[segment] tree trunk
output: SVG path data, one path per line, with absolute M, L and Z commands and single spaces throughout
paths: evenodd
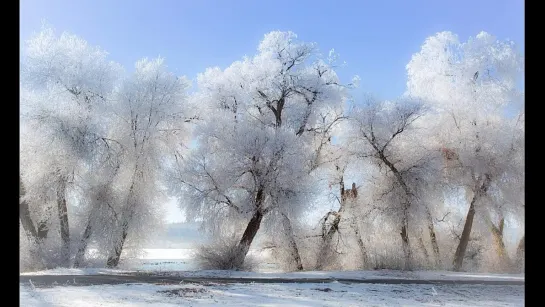
M 62 265 L 69 268 L 70 256 L 70 240 L 69 225 L 67 208 L 66 199 L 65 192 L 66 194 L 66 182 L 64 178 L 60 181 L 57 193 L 57 201 L 58 217 L 60 222 L 61 242 L 62 240 L 61 253 L 61 257 Z
M 344 182 L 344 177 L 345 176 L 341 175 L 339 181 L 340 203 L 340 207 L 338 212 L 332 211 L 328 212 L 324 218 L 324 223 L 322 229 L 322 243 L 319 252 L 321 253 L 321 257 L 318 257 L 316 268 L 320 270 L 325 266 L 325 262 L 328 261 L 328 256 L 330 251 L 332 238 L 338 231 L 342 215 L 348 203 L 352 201 L 357 195 L 355 183 L 352 184 L 352 190 L 345 191 Z M 326 233 L 326 222 L 330 215 L 334 215 L 335 217 L 331 224 L 329 229 Z M 358 231 L 355 229 L 356 233 Z
M 474 218 L 475 212 L 474 204 L 476 199 L 475 195 L 471 202 L 470 207 L 467 214 L 466 219 L 460 241 L 456 250 L 455 255 L 454 261 L 453 266 L 454 264 L 453 271 L 460 271 L 462 267 L 466 249 L 469 241 L 469 238 Z
M 382 151 L 377 149 L 376 145 L 373 145 L 379 154 L 379 157 L 384 164 L 391 170 L 395 177 L 397 181 L 403 189 L 406 197 L 406 201 L 403 205 L 403 216 L 401 226 L 401 230 L 400 234 L 402 239 L 402 248 L 404 255 L 405 260 L 404 267 L 405 270 L 412 270 L 412 255 L 412 251 L 411 251 L 408 233 L 408 210 L 411 205 L 411 200 L 412 194 L 405 182 L 401 174 L 394 165 L 394 164 L 389 161 Z
M 233 261 L 233 268 L 241 268 L 244 262 L 246 256 L 249 250 L 250 246 L 258 231 L 260 227 L 263 218 L 263 214 L 261 211 L 261 207 L 264 201 L 265 196 L 264 191 L 261 186 L 256 193 L 255 203 L 256 210 L 254 214 L 247 225 L 242 237 L 238 244 L 236 248 L 237 252 Z
M 43 220 L 38 222 L 38 230 L 37 228 L 38 239 L 42 241 L 46 239 L 48 234 L 49 228 L 47 224 L 48 222 L 47 220 Z
M 91 218 L 89 218 L 78 248 L 75 259 L 74 263 L 74 267 L 76 268 L 80 267 L 85 257 L 86 249 L 88 245 L 92 232 Z
M 324 268 L 325 264 L 329 257 L 328 256 L 330 251 L 332 238 L 338 230 L 338 228 L 341 218 L 340 212 L 332 212 L 327 213 L 335 216 L 335 217 L 328 231 L 322 234 L 322 243 L 320 248 L 320 252 L 321 256 L 318 257 L 316 268 L 317 270 L 321 270 Z M 325 224 L 328 216 L 324 220 L 324 226 Z M 341 207 L 340 211 L 341 211 L 343 207 Z M 325 230 L 325 228 L 322 229 Z
M 420 235 L 418 238 L 418 244 L 423 253 L 427 264 L 429 263 L 429 254 L 425 246 L 422 236 Z
M 133 214 L 134 213 L 133 208 L 134 204 L 133 199 L 134 195 L 133 195 L 136 183 L 136 179 L 138 174 L 140 173 L 138 161 L 137 160 L 132 176 L 132 180 L 131 185 L 129 189 L 127 203 L 122 213 L 121 220 L 121 235 L 120 240 L 114 247 L 113 253 L 108 257 L 106 265 L 110 268 L 117 267 L 119 263 L 125 241 L 128 235 L 129 226 L 132 220 Z
M 21 224 L 26 235 L 30 242 L 30 251 L 32 259 L 33 264 L 35 264 L 38 270 L 42 269 L 46 267 L 44 259 L 41 245 L 42 241 L 40 238 L 32 220 L 28 203 L 25 201 L 20 201 L 20 208 L 19 212 Z M 20 198 L 25 195 L 25 190 L 20 176 Z
M 518 271 L 523 273 L 524 271 L 525 250 L 525 237 L 524 234 L 519 242 L 516 253 L 516 266 Z
M 350 224 L 350 225 L 353 230 L 355 234 L 356 238 L 360 251 L 362 259 L 363 267 L 363 268 L 367 268 L 367 266 L 369 262 L 367 251 L 365 247 L 364 243 L 360 234 L 359 228 L 354 219 Z
M 400 234 L 402 239 L 402 248 L 404 256 L 404 270 L 412 270 L 412 254 L 408 233 L 408 215 L 407 210 L 404 210 L 404 215 L 402 221 L 401 230 Z
M 129 224 L 129 223 L 128 219 L 125 219 L 122 225 L 122 231 L 120 243 L 119 241 L 114 248 L 114 253 L 108 257 L 107 262 L 107 267 L 112 268 L 117 267 L 119 263 L 123 248 L 126 239 L 128 234 Z
M 296 270 L 301 271 L 303 270 L 303 267 L 301 259 L 297 245 L 295 239 L 292 227 L 291 226 L 291 222 L 288 217 L 284 214 L 282 214 L 283 218 L 283 225 L 289 240 L 289 249 L 291 250 L 291 254 L 295 263 L 296 267 Z
M 256 235 L 260 227 L 261 222 L 263 217 L 263 215 L 260 210 L 256 210 L 256 211 L 250 220 L 237 247 L 237 252 L 234 259 L 232 263 L 232 268 L 241 268 L 243 264 L 252 242 Z
M 31 218 L 29 206 L 27 202 L 23 200 L 24 201 L 20 201 L 19 210 L 19 214 L 22 225 L 25 232 L 28 237 L 33 241 L 38 242 L 38 233 Z M 20 198 L 25 195 L 25 190 L 20 176 Z
M 501 217 L 498 228 L 490 221 L 490 228 L 493 235 L 494 243 L 496 251 L 499 261 L 501 270 L 503 271 L 505 270 L 509 271 L 511 268 L 511 262 L 504 243 L 503 238 L 503 232 L 505 220 Z
M 469 208 L 461 237 L 455 253 L 453 264 L 453 271 L 459 271 L 462 269 L 463 261 L 469 240 L 475 213 L 475 204 L 478 199 L 486 192 L 490 183 L 490 178 L 487 174 L 485 179 L 479 188 L 475 191 L 469 207 Z
M 436 269 L 441 267 L 441 262 L 439 248 L 436 235 L 434 228 L 433 218 L 429 209 L 429 208 L 426 207 L 427 215 L 428 229 L 434 255 L 435 261 L 435 265 Z

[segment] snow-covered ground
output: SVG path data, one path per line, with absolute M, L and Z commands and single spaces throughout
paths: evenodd
M 198 266 L 194 259 L 194 249 L 190 248 L 149 248 L 143 250 L 136 259 L 122 259 L 118 269 L 93 268 L 77 269 L 69 269 L 61 268 L 50 270 L 35 272 L 31 272 L 21 273 L 21 275 L 76 275 L 99 274 L 115 274 L 140 271 L 163 272 L 197 271 Z M 251 250 L 249 254 L 254 257 L 262 258 L 262 265 L 258 268 L 258 272 L 279 272 L 275 265 L 268 262 L 268 255 L 262 252 Z M 91 254 L 94 252 L 91 249 Z
M 231 284 L 227 285 L 215 284 L 208 285 L 186 284 L 173 286 L 144 284 L 106 285 L 81 287 L 67 286 L 48 288 L 34 288 L 29 284 L 20 284 L 20 306 L 36 307 L 41 306 L 77 306 L 81 307 L 92 306 L 192 306 L 196 305 L 211 306 L 375 306 L 491 306 L 524 306 L 524 286 L 444 285 L 413 285 L 345 284 L 336 283 L 316 284 Z
M 379 284 L 345 284 L 333 282 L 319 284 L 315 283 L 249 284 L 218 284 L 202 285 L 185 283 L 177 285 L 135 284 L 88 286 L 57 286 L 50 288 L 36 288 L 30 283 L 20 283 L 20 306 L 148 306 L 152 304 L 156 306 L 224 305 L 229 306 L 465 306 L 524 306 L 524 286 L 465 285 Z M 193 249 L 148 249 L 137 259 L 125 262 L 120 269 L 89 268 L 79 269 L 58 269 L 36 272 L 23 273 L 20 275 L 76 275 L 99 274 L 122 274 L 138 272 L 146 272 L 164 275 L 174 275 L 192 277 L 207 277 L 295 278 L 366 279 L 395 279 L 458 280 L 499 280 L 524 281 L 524 274 L 499 274 L 467 273 L 440 271 L 423 271 L 405 272 L 388 270 L 368 271 L 313 271 L 282 273 L 267 261 L 257 272 L 223 271 L 199 271 L 193 259 Z M 254 251 L 254 256 L 267 258 L 266 255 Z
M 146 272 L 161 275 L 189 277 L 220 277 L 243 278 L 273 278 L 294 279 L 311 278 L 334 279 L 352 279 L 356 280 L 373 279 L 400 279 L 423 280 L 457 280 L 461 281 L 472 280 L 497 281 L 525 281 L 524 274 L 502 274 L 480 273 L 471 273 L 440 271 L 415 271 L 407 272 L 391 270 L 363 271 L 311 271 L 280 273 L 254 272 L 211 270 L 182 270 L 178 271 L 130 270 L 121 270 L 90 268 L 82 269 L 66 269 L 60 268 L 56 269 L 36 272 L 21 273 L 21 275 L 86 275 L 109 274 L 127 274 L 139 272 Z
M 260 267 L 257 272 L 206 270 L 199 270 L 193 259 L 193 249 L 145 249 L 140 258 L 124 263 L 120 269 L 89 268 L 81 269 L 57 269 L 35 272 L 21 273 L 21 275 L 78 275 L 101 274 L 121 274 L 139 272 L 148 272 L 157 274 L 193 277 L 237 277 L 260 278 L 316 278 L 347 279 L 415 279 L 438 280 L 485 280 L 496 281 L 501 280 L 524 281 L 524 274 L 507 274 L 473 273 L 442 271 L 420 271 L 406 272 L 390 270 L 364 271 L 312 271 L 281 273 L 273 264 L 268 262 L 267 255 L 253 251 L 254 256 L 264 258 L 262 263 L 269 264 Z

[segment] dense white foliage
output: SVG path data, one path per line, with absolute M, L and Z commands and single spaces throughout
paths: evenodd
M 524 96 L 519 83 L 522 76 L 523 58 L 517 51 L 513 42 L 500 42 L 488 33 L 482 32 L 465 42 L 460 42 L 455 34 L 448 32 L 441 32 L 427 39 L 420 52 L 415 54 L 407 66 L 408 75 L 407 94 L 425 100 L 432 110 L 428 115 L 423 128 L 434 131 L 435 147 L 443 152 L 445 163 L 445 176 L 450 183 L 461 186 L 465 189 L 470 211 L 474 208 L 479 215 L 488 215 L 490 211 L 496 213 L 498 218 L 502 219 L 510 212 L 522 213 L 524 182 L 524 137 L 523 133 L 524 117 Z M 471 228 L 471 218 L 469 224 L 469 232 Z
M 79 265 L 91 240 L 95 242 L 105 257 L 121 249 L 130 229 L 134 238 L 151 233 L 149 228 L 158 224 L 156 211 L 165 203 L 160 190 L 158 174 L 161 168 L 161 159 L 174 150 L 171 145 L 186 141 L 184 109 L 185 92 L 189 84 L 185 78 L 179 78 L 167 70 L 164 60 L 160 58 L 153 60 L 144 59 L 136 63 L 135 72 L 126 78 L 119 65 L 107 60 L 107 53 L 77 37 L 66 33 L 57 37 L 52 29 L 45 28 L 26 43 L 21 71 L 21 108 L 22 112 L 21 159 L 22 178 L 26 192 L 23 199 L 29 203 L 32 220 L 39 224 L 43 219 L 49 229 L 55 225 L 52 211 L 65 200 L 67 214 L 59 211 L 59 216 L 67 216 L 65 221 L 70 221 L 72 253 L 76 251 L 75 265 Z M 49 231 L 49 237 L 56 235 Z
M 206 221 L 218 226 L 223 221 L 229 224 L 238 219 L 248 219 L 256 215 L 271 217 L 295 219 L 304 211 L 310 208 L 313 185 L 309 174 L 323 162 L 325 149 L 329 144 L 333 127 L 342 115 L 342 109 L 345 98 L 345 87 L 341 85 L 332 65 L 315 56 L 316 45 L 312 43 L 299 42 L 293 32 L 272 32 L 265 35 L 259 46 L 257 55 L 235 62 L 224 70 L 212 67 L 198 77 L 198 91 L 193 98 L 201 110 L 195 133 L 198 146 L 186 159 L 176 178 L 183 184 L 182 189 L 189 217 L 201 217 Z M 261 224 L 260 216 L 257 228 Z
M 337 55 L 332 49 L 326 59 L 321 57 L 316 44 L 298 40 L 296 33 L 276 31 L 265 34 L 254 55 L 244 57 L 225 68 L 211 67 L 196 76 L 196 91 L 188 96 L 190 81 L 171 72 L 162 58 L 138 60 L 130 73 L 108 58 L 108 53 L 76 36 L 44 28 L 24 44 L 21 66 L 20 97 L 21 112 L 20 159 L 21 172 L 20 207 L 24 246 L 33 256 L 21 258 L 25 266 L 79 266 L 90 263 L 87 251 L 92 246 L 103 265 L 118 266 L 123 249 L 137 250 L 150 235 L 162 227 L 162 207 L 168 196 L 176 196 L 187 219 L 201 221 L 204 229 L 213 239 L 211 245 L 201 247 L 201 259 L 208 267 L 245 268 L 243 261 L 259 232 L 291 269 L 326 268 L 402 268 L 423 267 L 449 268 L 453 257 L 458 270 L 463 259 L 473 260 L 466 268 L 505 269 L 517 243 L 517 258 L 524 250 L 524 239 L 506 246 L 503 226 L 524 227 L 524 92 L 520 90 L 524 61 L 513 43 L 500 41 L 484 31 L 462 43 L 454 33 L 440 32 L 426 39 L 419 52 L 414 54 L 407 66 L 407 92 L 396 101 L 358 100 L 348 109 L 344 108 L 360 78 L 354 76 L 352 84 L 344 85 L 337 74 Z M 327 207 L 328 212 L 321 220 L 305 221 L 310 214 Z

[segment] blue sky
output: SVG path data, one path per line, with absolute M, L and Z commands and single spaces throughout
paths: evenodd
M 360 91 L 372 93 L 380 98 L 391 99 L 404 93 L 406 78 L 405 66 L 427 37 L 437 32 L 447 30 L 457 33 L 463 41 L 483 30 L 503 39 L 509 38 L 516 42 L 520 50 L 524 52 L 524 0 L 479 0 L 475 1 L 417 0 L 304 1 L 290 0 L 223 1 L 202 0 L 198 1 L 168 0 L 145 1 L 127 0 L 20 0 L 20 38 L 22 42 L 39 30 L 43 19 L 60 32 L 67 31 L 86 39 L 89 43 L 100 46 L 110 53 L 112 59 L 131 69 L 135 61 L 145 56 L 149 57 L 164 56 L 170 68 L 180 75 L 185 75 L 192 79 L 199 73 L 212 66 L 225 67 L 244 56 L 254 54 L 258 44 L 264 34 L 272 30 L 292 30 L 303 40 L 317 42 L 321 51 L 325 54 L 333 47 L 348 64 L 339 70 L 339 75 L 347 83 L 354 74 L 361 76 Z

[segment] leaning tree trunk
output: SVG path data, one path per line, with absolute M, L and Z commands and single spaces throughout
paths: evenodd
M 129 222 L 132 216 L 131 214 L 129 217 L 123 218 L 122 229 L 120 240 L 114 247 L 114 249 L 113 254 L 108 257 L 106 265 L 110 268 L 113 268 L 118 266 L 122 252 L 124 244 L 128 235 L 129 226 Z
M 99 209 L 94 205 L 93 206 L 87 220 L 87 224 L 79 244 L 74 263 L 74 267 L 76 268 L 80 267 L 84 260 L 85 260 L 85 256 L 90 239 L 93 232 L 93 229 L 92 225 L 96 215 L 95 215 Z
M 358 246 L 360 250 L 363 267 L 363 268 L 367 268 L 369 261 L 367 250 L 360 234 L 359 228 L 354 218 L 353 218 L 351 223 L 350 224 L 350 225 L 353 230 L 355 234 Z
M 454 264 L 453 271 L 460 271 L 462 267 L 465 254 L 469 240 L 470 235 L 475 213 L 475 209 L 474 204 L 475 204 L 476 196 L 474 196 L 471 202 L 470 207 L 467 214 L 466 219 L 460 240 L 457 248 L 455 254 L 454 261 L 453 266 Z
M 459 271 L 462 269 L 463 261 L 469 240 L 470 235 L 475 214 L 475 203 L 480 197 L 486 193 L 490 184 L 490 178 L 487 174 L 485 179 L 479 188 L 475 191 L 469 207 L 461 237 L 455 253 L 453 264 L 453 271 Z
M 340 176 L 339 184 L 340 200 L 340 207 L 337 212 L 333 211 L 328 212 L 324 217 L 324 223 L 322 229 L 322 242 L 319 251 L 322 255 L 318 257 L 316 268 L 320 270 L 324 268 L 326 260 L 328 261 L 331 246 L 331 242 L 334 236 L 338 231 L 342 215 L 346 208 L 349 203 L 353 201 L 357 197 L 357 193 L 355 183 L 352 183 L 352 189 L 345 190 L 344 183 L 344 176 Z M 326 222 L 330 215 L 335 216 L 329 228 L 326 232 Z M 357 234 L 357 228 L 353 228 Z M 363 247 L 363 241 L 362 244 Z
M 112 252 L 108 258 L 106 263 L 107 267 L 112 268 L 118 266 L 126 239 L 127 238 L 130 224 L 132 221 L 134 210 L 133 205 L 134 207 L 134 190 L 135 190 L 137 174 L 139 173 L 139 165 L 138 162 L 135 166 L 133 174 L 131 185 L 129 189 L 127 202 L 125 208 L 122 213 L 121 220 L 121 237 L 119 238 L 119 242 L 116 242 Z
M 46 267 L 42 249 L 41 245 L 42 241 L 39 236 L 39 234 L 35 227 L 31 217 L 28 203 L 24 200 L 20 202 L 20 207 L 19 214 L 21 223 L 24 231 L 26 235 L 30 242 L 31 247 L 30 251 L 32 259 L 33 264 L 37 265 L 36 269 L 42 269 Z M 25 195 L 25 190 L 20 176 L 20 198 Z
M 119 263 L 122 252 L 123 246 L 125 242 L 126 238 L 128 234 L 128 223 L 122 226 L 122 233 L 120 242 L 114 247 L 114 251 L 113 255 L 109 256 L 107 260 L 107 267 L 112 268 L 117 267 Z
M 57 207 L 58 217 L 60 222 L 61 242 L 61 260 L 63 266 L 68 267 L 70 262 L 70 238 L 69 225 L 67 205 L 66 198 L 66 180 L 63 178 L 61 178 L 57 192 Z
M 492 234 L 497 256 L 498 256 L 500 267 L 502 271 L 511 269 L 511 262 L 504 243 L 503 238 L 503 233 L 505 220 L 501 217 L 498 228 L 490 220 L 490 227 Z
M 77 251 L 74 263 L 74 267 L 76 268 L 80 267 L 84 260 L 86 251 L 92 232 L 92 220 L 93 219 L 89 218 L 85 229 L 82 237 Z
M 434 255 L 436 268 L 440 268 L 441 266 L 441 262 L 439 248 L 436 235 L 434 228 L 433 218 L 429 209 L 429 208 L 426 207 L 428 228 L 430 238 Z
M 429 254 L 423 240 L 422 235 L 419 235 L 418 238 L 418 244 L 424 255 L 424 257 L 427 265 L 428 263 L 429 265 Z
M 296 266 L 296 270 L 301 271 L 303 270 L 303 267 L 298 247 L 296 243 L 293 230 L 291 226 L 291 222 L 289 218 L 284 214 L 282 214 L 283 218 L 283 225 L 289 240 L 289 249 Z
M 232 263 L 232 268 L 240 268 L 243 264 L 252 242 L 256 235 L 260 227 L 263 218 L 263 214 L 259 211 L 261 210 L 256 210 L 256 211 L 250 220 L 243 234 L 243 235 L 236 248 L 236 254 L 234 259 Z
M 28 203 L 24 200 L 20 200 L 19 209 L 19 214 L 22 226 L 27 236 L 33 241 L 37 243 L 38 241 L 38 233 L 31 218 L 30 211 Z M 25 190 L 20 176 L 20 198 L 25 195 Z
M 247 225 L 245 230 L 241 239 L 237 245 L 236 249 L 236 253 L 232 262 L 232 268 L 241 268 L 244 262 L 245 258 L 254 239 L 259 229 L 264 215 L 261 208 L 265 198 L 264 190 L 261 186 L 256 193 L 255 203 L 256 210 L 254 214 Z
M 121 236 L 119 242 L 116 242 L 112 254 L 108 257 L 106 265 L 110 268 L 113 268 L 118 266 L 126 239 L 128 235 L 129 228 L 133 215 L 133 204 L 131 201 L 135 185 L 135 181 L 133 176 L 133 181 L 129 190 L 129 198 L 126 209 L 123 213 L 121 217 Z M 136 175 L 136 169 L 135 172 Z
M 520 272 L 524 272 L 525 249 L 525 237 L 524 234 L 519 242 L 516 253 L 516 266 L 518 271 Z
M 338 228 L 341 218 L 341 212 L 329 212 L 326 216 L 324 220 L 324 227 L 329 215 L 333 215 L 335 216 L 328 231 L 325 231 L 325 226 L 323 229 L 321 246 L 319 251 L 321 256 L 319 256 L 317 261 L 316 268 L 318 270 L 322 270 L 327 262 L 329 257 L 326 256 L 330 253 L 331 243 L 333 236 L 337 233 L 339 226 Z M 342 206 L 341 208 L 339 211 L 342 211 Z
M 399 171 L 394 165 L 393 163 L 388 160 L 383 151 L 379 151 L 379 157 L 384 164 L 391 170 L 395 177 L 397 181 L 401 186 L 404 190 L 406 199 L 403 205 L 403 215 L 401 223 L 400 232 L 401 237 L 402 241 L 402 248 L 404 255 L 404 270 L 412 270 L 412 253 L 409 240 L 408 231 L 408 211 L 411 204 L 411 200 L 412 194 L 403 177 Z

